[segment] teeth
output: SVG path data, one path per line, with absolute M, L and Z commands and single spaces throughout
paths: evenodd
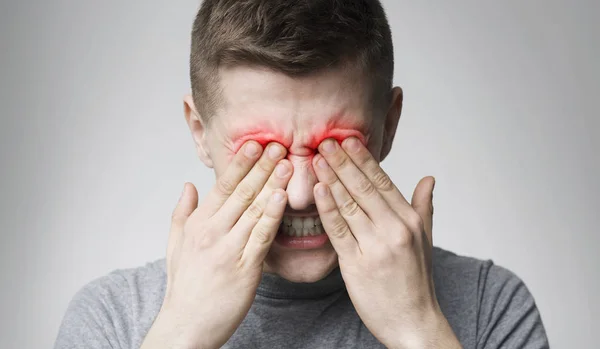
M 315 228 L 315 235 L 318 235 L 324 233 L 324 231 L 322 225 L 316 225 Z
M 284 216 L 283 219 L 283 223 L 288 226 L 291 226 L 292 225 L 292 221 L 290 217 L 288 216 Z
M 300 231 L 303 227 L 303 219 L 298 217 L 294 217 L 292 220 L 292 225 L 296 230 L 300 229 Z
M 280 228 L 281 232 L 289 236 L 301 237 L 318 235 L 324 233 L 323 227 L 322 227 L 320 219 L 317 217 L 298 217 L 284 216 Z

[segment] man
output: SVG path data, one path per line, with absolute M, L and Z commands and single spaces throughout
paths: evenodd
M 509 271 L 485 261 L 459 256 L 432 246 L 433 176 L 420 180 L 409 203 L 378 164 L 390 153 L 402 106 L 402 89 L 392 86 L 393 52 L 390 29 L 380 2 L 372 0 L 244 0 L 206 0 L 199 10 L 192 33 L 191 66 L 192 95 L 185 98 L 185 115 L 201 161 L 216 171 L 216 185 L 201 201 L 194 186 L 187 182 L 173 214 L 166 259 L 135 269 L 116 271 L 85 286 L 71 302 L 56 342 L 56 348 L 452 348 L 548 348 L 548 342 L 536 304 L 523 282 Z

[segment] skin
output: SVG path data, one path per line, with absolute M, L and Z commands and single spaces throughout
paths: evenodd
M 373 115 L 362 76 L 348 71 L 335 70 L 296 80 L 261 68 L 237 67 L 220 70 L 223 99 L 221 108 L 208 125 L 198 113 L 190 96 L 185 97 L 185 115 L 201 160 L 215 171 L 216 184 L 205 199 L 200 203 L 195 187 L 188 182 L 173 215 L 167 255 L 167 287 L 163 305 L 143 344 L 143 349 L 170 347 L 219 348 L 231 337 L 250 309 L 263 272 L 274 273 L 294 282 L 314 282 L 326 276 L 339 265 L 351 300 L 360 318 L 377 339 L 390 348 L 460 348 L 460 344 L 442 313 L 436 299 L 431 271 L 433 177 L 425 177 L 418 183 L 410 204 L 378 164 L 390 151 L 402 107 L 402 90 L 393 88 L 391 102 L 380 115 Z M 330 242 L 320 249 L 304 250 L 285 249 L 272 243 L 284 213 L 306 215 L 318 212 Z
M 239 141 L 250 134 L 254 140 L 266 135 L 266 140 L 277 141 L 288 148 L 288 158 L 294 170 L 286 189 L 288 199 L 286 214 L 308 215 L 317 213 L 313 192 L 313 188 L 317 181 L 312 162 L 320 136 L 360 136 L 367 144 L 370 151 L 379 162 L 389 154 L 399 118 L 402 104 L 402 92 L 400 88 L 393 89 L 393 100 L 387 108 L 381 108 L 388 113 L 372 114 L 367 91 L 361 75 L 341 70 L 336 70 L 297 80 L 262 68 L 235 67 L 219 71 L 222 90 L 222 107 L 212 119 L 209 125 L 203 125 L 190 96 L 185 97 L 186 112 L 185 116 L 197 147 L 198 155 L 205 165 L 213 168 L 217 179 L 223 174 L 238 148 Z M 338 265 L 337 253 L 329 242 L 324 248 L 313 250 L 285 250 L 274 244 L 265 259 L 265 271 L 295 282 L 314 282 L 325 277 Z

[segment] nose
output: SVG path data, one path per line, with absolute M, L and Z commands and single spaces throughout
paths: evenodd
M 305 210 L 315 203 L 313 193 L 313 188 L 317 181 L 316 176 L 312 167 L 312 156 L 289 156 L 288 158 L 293 166 L 293 173 L 287 187 L 288 205 L 292 210 Z

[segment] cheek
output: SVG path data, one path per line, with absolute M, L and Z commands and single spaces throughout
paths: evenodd
M 221 175 L 233 161 L 235 157 L 237 152 L 239 149 L 234 148 L 232 144 L 222 144 L 212 155 L 213 162 L 215 171 L 217 175 Z

